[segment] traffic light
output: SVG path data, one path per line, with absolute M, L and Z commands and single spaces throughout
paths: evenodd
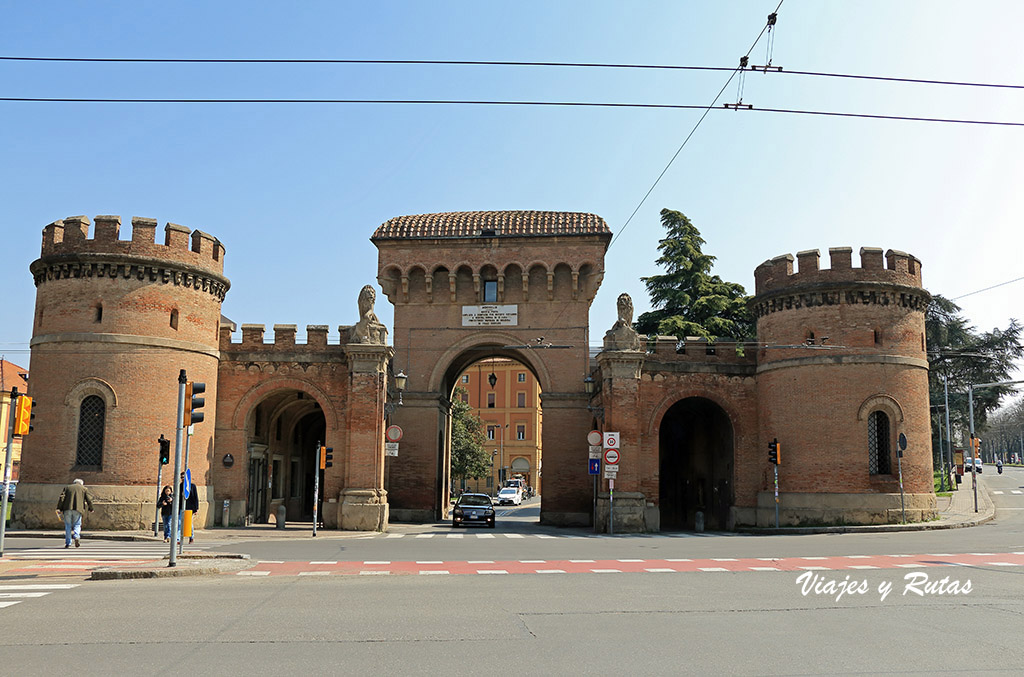
M 319 468 L 322 470 L 328 468 L 333 467 L 333 448 L 324 446 L 321 446 L 319 452 Z
M 170 459 L 170 440 L 166 439 L 161 433 L 161 435 L 158 441 L 159 445 L 159 458 L 160 464 L 165 465 L 169 463 Z
M 21 395 L 16 398 L 15 413 L 15 419 L 14 434 L 24 436 L 33 430 L 32 419 L 36 416 L 33 412 L 33 398 L 26 395 Z
M 776 465 L 781 465 L 781 445 L 776 439 L 769 443 L 769 462 Z
M 192 424 L 204 421 L 204 413 L 196 410 L 201 409 L 205 404 L 205 398 L 197 396 L 205 392 L 206 388 L 205 383 L 191 381 L 186 383 L 185 390 L 185 399 L 182 426 L 187 427 Z

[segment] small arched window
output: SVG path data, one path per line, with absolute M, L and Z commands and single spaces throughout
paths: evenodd
M 178 328 L 178 320 L 179 314 L 177 309 L 172 309 L 170 313 L 170 327 L 175 330 L 179 329 Z
M 99 323 L 102 321 L 103 313 L 103 308 L 102 304 L 97 304 L 95 307 L 95 322 Z
M 884 474 L 891 474 L 891 465 L 890 460 L 891 452 L 890 429 L 890 421 L 888 416 L 884 411 L 876 410 L 871 413 L 868 418 L 869 473 L 873 475 Z
M 102 454 L 104 438 L 106 405 L 103 399 L 96 395 L 90 395 L 83 399 L 80 406 L 76 458 L 76 466 L 94 467 L 98 469 L 102 464 Z

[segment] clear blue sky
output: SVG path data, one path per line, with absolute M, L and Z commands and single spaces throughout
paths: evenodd
M 605 281 L 591 312 L 592 335 L 598 338 L 615 321 L 615 297 L 629 291 L 640 314 L 650 306 L 639 276 L 654 273 L 662 206 L 683 211 L 699 226 L 720 275 L 753 291 L 753 269 L 771 256 L 816 248 L 870 246 L 908 251 L 921 259 L 927 289 L 952 298 L 1024 275 L 1021 174 L 1024 129 L 712 111 L 628 228 L 622 226 L 700 115 L 700 111 L 462 106 L 0 103 L 0 241 L 6 265 L 0 319 L 0 353 L 27 366 L 34 291 L 28 265 L 38 256 L 42 226 L 71 214 L 146 216 L 208 231 L 226 244 L 226 273 L 233 283 L 222 312 L 238 323 L 273 323 L 351 325 L 360 286 L 375 282 L 377 252 L 368 239 L 377 225 L 396 215 L 444 211 L 523 209 L 587 211 L 602 215 L 619 238 L 607 254 Z M 734 66 L 759 32 L 778 0 L 734 2 L 353 2 L 3 3 L 0 56 L 526 60 Z M 0 61 L 0 95 L 20 97 L 414 98 L 561 100 L 710 104 L 728 73 L 509 67 L 32 63 Z M 786 69 L 1021 84 L 1020 41 L 1024 2 L 830 2 L 786 0 L 779 13 L 772 62 Z M 762 107 L 1023 121 L 1024 91 L 947 87 L 747 73 L 743 101 Z M 1023 281 L 959 300 L 972 324 L 986 331 L 1021 316 Z M 380 296 L 376 312 L 390 326 L 391 306 Z M 765 63 L 766 42 L 753 50 L 752 63 Z M 721 101 L 736 101 L 735 80 Z

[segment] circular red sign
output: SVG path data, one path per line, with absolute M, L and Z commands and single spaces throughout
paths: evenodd
M 605 450 L 604 459 L 606 464 L 610 465 L 614 465 L 618 464 L 620 455 L 618 449 L 610 448 Z
M 387 441 L 392 442 L 398 442 L 402 439 L 403 433 L 402 428 L 397 425 L 392 425 L 387 428 L 385 433 Z
M 592 430 L 587 437 L 588 443 L 595 446 L 601 444 L 602 438 L 601 432 L 597 430 Z

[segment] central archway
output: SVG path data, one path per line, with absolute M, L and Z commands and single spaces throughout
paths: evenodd
M 661 530 L 691 530 L 697 527 L 698 514 L 702 516 L 704 528 L 712 530 L 723 530 L 729 528 L 729 513 L 734 501 L 734 458 L 733 427 L 727 414 L 719 405 L 705 398 L 691 397 L 676 402 L 662 419 L 659 434 L 659 493 Z

